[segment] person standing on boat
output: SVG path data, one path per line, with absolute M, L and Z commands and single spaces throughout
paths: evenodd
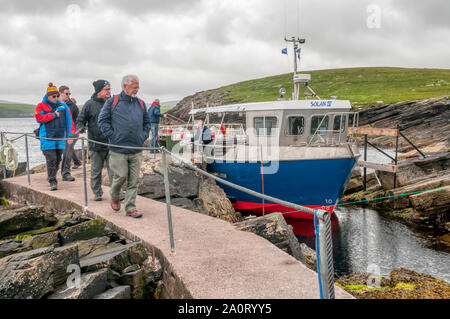
M 123 91 L 119 94 L 107 100 L 100 113 L 98 121 L 99 126 L 102 131 L 108 138 L 110 143 L 118 146 L 110 146 L 110 165 L 113 172 L 114 176 L 110 191 L 111 199 L 111 206 L 114 211 L 120 211 L 120 200 L 119 195 L 123 184 L 127 181 L 127 185 L 124 203 L 126 215 L 135 218 L 143 217 L 138 211 L 135 204 L 142 156 L 142 150 L 133 148 L 132 147 L 142 148 L 145 141 L 148 138 L 150 129 L 150 121 L 146 110 L 145 103 L 136 96 L 139 90 L 139 80 L 137 76 L 133 75 L 127 75 L 122 80 L 122 85 Z
M 74 181 L 75 179 L 71 174 L 71 163 L 73 158 L 74 164 L 74 169 L 80 167 L 81 163 L 76 154 L 74 150 L 74 147 L 78 139 L 74 139 L 70 145 L 67 141 L 62 158 L 61 174 L 64 181 Z M 69 87 L 65 85 L 59 87 L 60 101 L 65 103 L 68 106 L 72 116 L 73 123 L 76 123 L 79 112 L 77 105 L 70 99 L 71 92 Z M 75 137 L 79 137 L 76 134 Z
M 50 184 L 50 190 L 54 191 L 57 190 L 57 181 L 56 177 L 61 158 L 66 145 L 65 138 L 71 138 L 76 136 L 75 126 L 73 122 L 71 113 L 68 106 L 64 103 L 58 100 L 59 92 L 57 88 L 50 82 L 46 91 L 46 94 L 41 102 L 37 106 L 35 110 L 35 116 L 36 120 L 40 125 L 38 135 L 41 138 L 40 143 L 40 147 L 46 159 L 48 180 Z M 72 143 L 72 140 L 66 140 L 69 145 Z M 54 140 L 47 140 L 49 139 L 56 139 Z
M 84 132 L 87 124 L 89 139 L 103 143 L 108 143 L 108 138 L 103 134 L 98 125 L 98 118 L 101 110 L 106 101 L 111 97 L 111 86 L 109 82 L 105 80 L 98 80 L 93 83 L 95 91 L 89 100 L 85 104 L 78 118 L 76 125 L 77 130 L 80 134 Z M 101 201 L 103 193 L 102 186 L 102 171 L 104 166 L 106 166 L 110 184 L 112 183 L 112 172 L 110 168 L 108 156 L 109 153 L 108 146 L 89 141 L 89 155 L 91 162 L 91 178 L 90 185 L 95 197 L 94 198 L 95 201 Z
M 160 101 L 159 99 L 155 99 L 148 111 L 148 115 L 150 120 L 150 130 L 151 134 L 150 149 L 150 153 L 154 153 L 159 152 L 156 147 L 158 139 L 158 133 L 160 118 L 162 117 L 167 118 L 167 114 L 162 114 L 160 111 Z
M 199 120 L 197 124 L 197 128 L 194 136 L 191 141 L 198 144 L 202 144 L 206 145 L 211 143 L 212 141 L 212 135 L 210 129 L 206 126 L 204 124 L 203 120 Z

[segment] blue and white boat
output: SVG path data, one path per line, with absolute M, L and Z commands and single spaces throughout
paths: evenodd
M 357 113 L 352 111 L 350 101 L 334 99 L 321 100 L 309 86 L 311 75 L 294 73 L 294 91 L 292 100 L 278 99 L 277 101 L 228 105 L 190 110 L 191 120 L 202 118 L 205 124 L 212 132 L 213 140 L 200 154 L 207 163 L 207 170 L 228 181 L 258 192 L 293 203 L 313 208 L 325 209 L 331 213 L 341 197 L 360 155 L 357 146 L 353 144 L 347 132 L 349 126 L 357 127 L 358 118 Z M 236 211 L 255 214 L 264 214 L 282 211 L 287 222 L 293 225 L 295 235 L 301 235 L 294 222 L 299 219 L 312 219 L 312 215 L 260 199 L 225 185 L 219 183 L 230 199 Z M 235 113 L 235 118 L 240 116 L 240 124 L 224 124 L 225 114 Z M 305 100 L 299 100 L 300 85 L 307 87 L 315 99 L 311 99 L 305 94 Z M 212 113 L 222 119 L 221 123 L 214 124 L 209 121 Z M 190 140 L 190 134 L 186 132 L 182 138 Z

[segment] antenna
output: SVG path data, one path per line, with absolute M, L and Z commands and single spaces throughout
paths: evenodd
M 285 37 L 285 41 L 288 42 L 292 42 L 293 44 L 293 48 L 294 52 L 293 57 L 294 55 L 294 74 L 297 74 L 297 49 L 299 48 L 298 44 L 303 44 L 307 41 L 305 39 L 301 39 L 297 37 L 297 39 L 294 37 L 293 36 L 290 40 Z
M 293 37 L 291 39 L 287 39 L 285 36 L 285 41 L 288 42 L 292 42 L 293 44 L 293 49 L 294 55 L 293 53 L 294 61 L 294 87 L 293 98 L 294 100 L 298 100 L 298 98 L 300 90 L 300 84 L 303 83 L 307 83 L 310 79 L 310 75 L 309 78 L 305 78 L 300 75 L 298 75 L 297 64 L 297 49 L 299 48 L 299 44 L 304 44 L 307 40 Z

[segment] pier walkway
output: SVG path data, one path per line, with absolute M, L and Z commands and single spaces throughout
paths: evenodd
M 164 285 L 163 298 L 204 298 L 231 299 L 238 298 L 249 299 L 272 298 L 295 299 L 314 299 L 319 298 L 318 274 L 263 238 L 252 233 L 237 230 L 228 222 L 174 206 L 172 206 L 172 213 L 176 255 L 170 256 L 170 247 L 166 204 L 161 202 L 138 196 L 136 202 L 138 209 L 143 215 L 141 219 L 126 218 L 122 203 L 120 212 L 113 212 L 109 203 L 109 187 L 104 187 L 103 201 L 95 203 L 93 193 L 88 188 L 89 204 L 86 212 L 93 217 L 100 217 L 106 220 L 108 224 L 123 235 L 132 239 L 142 240 L 148 248 L 155 248 L 156 255 L 161 261 L 164 271 L 163 279 Z M 28 186 L 26 175 L 0 181 L 7 197 L 14 200 L 61 210 L 84 210 L 84 202 L 82 168 L 71 171 L 77 181 L 64 183 L 58 175 L 58 191 L 50 191 L 45 172 L 31 175 L 31 187 Z M 354 298 L 339 287 L 335 287 L 336 298 Z

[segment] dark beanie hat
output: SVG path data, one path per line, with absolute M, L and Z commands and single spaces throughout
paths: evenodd
M 104 80 L 100 80 L 102 79 L 95 81 L 94 80 L 93 85 L 95 89 L 95 93 L 99 93 L 105 86 L 111 84 L 108 81 Z

